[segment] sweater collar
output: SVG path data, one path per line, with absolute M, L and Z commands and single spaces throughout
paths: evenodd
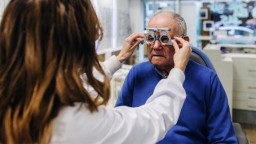
M 160 71 L 160 70 L 155 67 L 154 68 L 159 75 L 166 79 L 168 76 L 169 75 L 166 75 Z

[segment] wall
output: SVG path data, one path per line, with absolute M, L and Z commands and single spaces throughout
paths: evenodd
M 129 4 L 129 0 L 114 0 L 115 2 L 115 6 L 113 10 L 116 12 L 114 16 L 117 19 L 114 19 L 113 23 L 117 24 L 112 28 L 115 30 L 114 37 L 116 40 L 114 44 L 115 47 L 121 47 L 125 38 L 129 36 L 132 32 L 131 31 L 131 19 L 129 11 L 130 6 Z
M 181 2 L 180 5 L 180 15 L 185 19 L 187 26 L 187 33 L 190 38 L 190 41 L 191 45 L 197 47 L 197 35 L 198 21 L 199 11 L 201 4 L 200 2 Z
M 143 5 L 141 1 L 139 0 L 129 0 L 130 10 L 131 24 L 132 32 L 143 32 L 143 27 L 144 29 L 143 23 L 144 19 L 143 14 Z
M 92 2 L 93 4 L 99 19 L 103 27 L 104 33 L 102 41 L 100 43 L 98 51 L 103 51 L 101 50 L 107 49 L 112 47 L 112 38 L 111 40 L 113 33 L 112 29 L 113 13 L 113 0 L 92 0 Z
M 129 14 L 129 4 L 128 0 L 121 0 L 123 1 L 117 0 L 93 0 L 92 2 L 94 5 L 96 11 L 104 30 L 104 34 L 103 39 L 100 44 L 100 49 L 99 47 L 98 53 L 107 53 L 120 49 L 124 39 L 131 33 L 130 19 Z
M 129 0 L 129 10 L 131 23 L 130 21 L 131 28 L 131 32 L 133 33 L 135 32 L 139 32 L 143 33 L 144 29 L 143 23 L 144 19 L 143 12 L 143 5 L 141 1 L 139 0 Z M 144 61 L 144 49 L 143 45 L 139 45 L 139 47 L 137 51 L 136 52 L 136 63 L 138 63 Z
M 1 19 L 6 5 L 7 5 L 10 0 L 1 0 L 0 3 L 0 19 Z

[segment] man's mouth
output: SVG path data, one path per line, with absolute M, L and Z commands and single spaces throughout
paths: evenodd
M 162 55 L 152 55 L 152 57 L 165 57 Z
M 152 58 L 159 59 L 164 58 L 164 56 L 162 55 L 152 55 Z
M 154 51 L 154 50 L 150 53 L 154 56 L 164 56 L 164 52 L 162 51 Z
M 152 51 L 151 55 L 152 53 L 152 56 L 164 56 L 164 52 L 162 51 Z

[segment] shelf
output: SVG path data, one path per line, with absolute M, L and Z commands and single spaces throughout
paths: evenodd
M 227 36 L 217 35 L 217 39 L 215 41 L 220 45 L 231 45 L 235 47 L 243 45 L 248 45 L 250 47 L 256 48 L 256 46 L 254 45 L 256 41 L 256 37 L 252 37 L 238 36 Z M 209 36 L 198 36 L 197 38 L 198 40 L 202 40 L 203 42 L 203 40 L 210 41 L 211 39 L 211 37 Z

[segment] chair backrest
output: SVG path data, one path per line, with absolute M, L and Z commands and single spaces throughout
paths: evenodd
M 190 58 L 192 60 L 211 69 L 215 71 L 215 69 L 213 65 L 207 55 L 200 49 L 193 47 L 192 48 L 192 52 Z
M 190 58 L 192 60 L 209 68 L 215 71 L 214 67 L 207 55 L 201 50 L 197 48 L 193 47 L 192 48 L 192 52 Z M 245 134 L 242 129 L 241 125 L 239 123 L 233 122 L 233 127 L 239 144 L 248 144 L 248 140 Z

